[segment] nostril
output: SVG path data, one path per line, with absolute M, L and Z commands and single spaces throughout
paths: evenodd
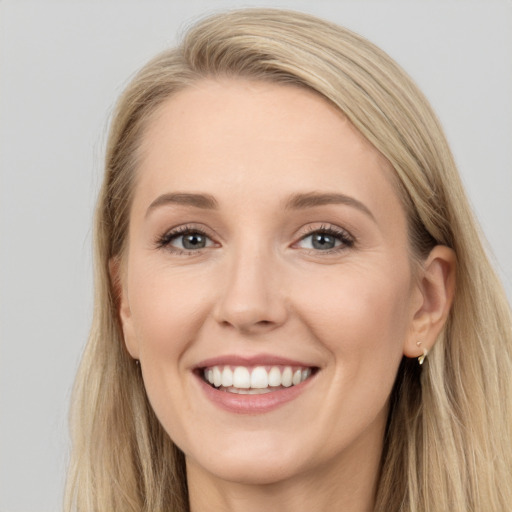
M 230 318 L 232 319 L 223 320 L 221 323 L 222 326 L 228 328 L 234 328 L 243 332 L 249 332 L 253 331 L 268 330 L 279 324 L 271 320 L 262 320 L 250 321 L 250 319 L 242 318 Z

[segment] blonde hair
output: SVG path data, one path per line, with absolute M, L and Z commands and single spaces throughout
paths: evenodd
M 76 381 L 72 414 L 73 447 L 65 509 L 83 511 L 187 511 L 188 507 L 184 456 L 165 433 L 147 401 L 140 372 L 125 349 L 117 311 L 117 283 L 111 282 L 108 263 L 123 253 L 129 219 L 129 210 L 141 134 L 158 106 L 173 93 L 207 77 L 230 76 L 296 85 L 314 91 L 339 108 L 355 126 L 393 165 L 401 197 L 408 215 L 412 251 L 420 261 L 436 243 L 451 247 L 457 256 L 456 295 L 447 323 L 421 371 L 415 360 L 403 359 L 392 394 L 375 511 L 433 512 L 506 511 L 512 502 L 512 325 L 509 307 L 500 283 L 490 265 L 442 129 L 423 94 L 393 60 L 367 40 L 343 28 L 305 14 L 269 9 L 248 9 L 208 17 L 190 29 L 179 47 L 166 51 L 151 61 L 136 75 L 120 99 L 112 122 L 106 157 L 106 170 L 95 217 L 95 304 L 93 326 Z

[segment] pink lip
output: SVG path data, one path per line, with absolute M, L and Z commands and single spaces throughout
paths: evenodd
M 206 359 L 195 366 L 195 369 L 217 366 L 227 365 L 236 366 L 246 366 L 250 367 L 255 366 L 285 366 L 308 367 L 314 367 L 315 365 L 299 361 L 266 354 L 261 354 L 259 355 L 249 356 L 231 355 L 227 355 Z
M 315 367 L 315 366 L 295 360 L 268 355 L 260 355 L 247 357 L 231 355 L 227 355 L 204 360 L 194 367 L 193 374 L 202 392 L 210 402 L 228 412 L 239 414 L 260 414 L 269 412 L 293 400 L 301 395 L 317 376 L 313 374 L 309 379 L 297 385 L 267 393 L 256 395 L 238 394 L 216 389 L 205 381 L 202 377 L 200 369 L 208 367 L 225 365 L 238 366 L 276 366 Z
M 239 414 L 260 414 L 269 412 L 293 400 L 303 393 L 315 376 L 313 376 L 298 385 L 268 393 L 257 395 L 243 395 L 219 390 L 211 386 L 203 380 L 200 376 L 196 375 L 197 380 L 203 393 L 213 404 L 229 412 Z

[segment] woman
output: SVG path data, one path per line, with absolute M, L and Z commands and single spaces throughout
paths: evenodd
M 157 57 L 142 69 L 121 97 L 112 124 L 96 220 L 96 305 L 93 329 L 77 379 L 73 417 L 74 450 L 68 486 L 68 509 L 136 511 L 262 510 L 439 511 L 506 510 L 511 498 L 511 320 L 504 293 L 487 259 L 444 135 L 426 100 L 400 68 L 375 46 L 349 31 L 303 14 L 273 10 L 244 10 L 210 17 L 189 30 L 180 46 Z

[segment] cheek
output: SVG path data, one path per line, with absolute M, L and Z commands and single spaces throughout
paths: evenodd
M 208 290 L 202 277 L 172 271 L 157 264 L 153 266 L 145 266 L 139 265 L 137 272 L 132 272 L 129 284 L 131 290 L 135 290 L 130 296 L 130 303 L 135 329 L 141 352 L 141 357 L 154 358 L 159 360 L 163 356 L 169 356 L 176 357 L 194 337 L 197 330 L 201 324 L 207 302 Z
M 394 340 L 400 345 L 408 326 L 408 298 L 410 294 L 410 276 L 405 271 L 399 275 L 382 268 L 348 266 L 336 272 L 332 272 L 327 278 L 311 280 L 306 293 L 301 293 L 304 299 L 302 308 L 315 330 L 322 333 L 319 337 L 328 340 L 336 340 L 332 348 L 334 351 L 353 350 L 369 348 L 374 349 Z
M 301 314 L 316 339 L 320 341 L 331 354 L 342 379 L 363 382 L 378 382 L 379 386 L 387 383 L 390 389 L 394 380 L 397 367 L 402 357 L 404 344 L 410 325 L 409 311 L 410 275 L 404 272 L 399 275 L 382 268 L 348 266 L 337 272 L 333 272 L 328 279 L 313 280 L 306 293 L 302 293 Z
M 168 433 L 174 440 L 187 440 L 187 430 L 181 421 L 177 421 L 191 407 L 183 397 L 187 394 L 184 374 L 183 355 L 196 338 L 203 323 L 208 292 L 203 279 L 196 279 L 191 275 L 173 271 L 159 263 L 152 265 L 146 263 L 133 266 L 129 279 L 129 289 L 133 290 L 130 300 L 134 329 L 139 348 L 140 361 L 144 383 L 148 398 L 157 417 Z
M 328 436 L 344 445 L 348 436 L 355 436 L 379 422 L 385 422 L 387 415 L 387 404 L 403 353 L 403 345 L 408 328 L 408 309 L 409 280 L 407 276 L 397 277 L 385 272 L 372 272 L 366 268 L 362 274 L 353 267 L 350 272 L 343 272 L 336 276 L 332 275 L 328 285 L 317 280 L 315 286 L 310 286 L 307 294 L 303 294 L 302 316 L 314 338 L 329 352 L 331 364 L 325 369 L 329 384 L 325 390 L 324 402 L 330 406 L 322 409 L 317 417 L 319 423 L 329 426 Z

